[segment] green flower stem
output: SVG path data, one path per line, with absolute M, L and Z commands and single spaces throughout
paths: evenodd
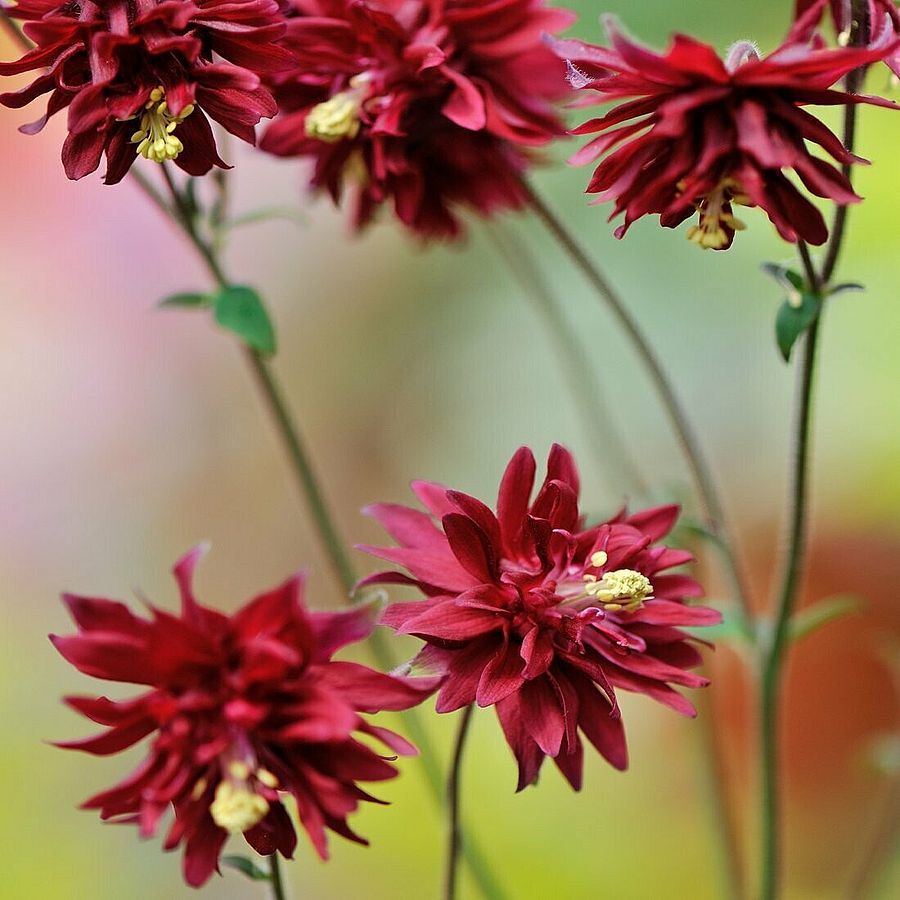
M 577 408 L 592 450 L 600 465 L 609 472 L 616 490 L 626 494 L 635 493 L 646 495 L 647 485 L 612 420 L 601 381 L 577 332 L 568 322 L 560 303 L 533 258 L 511 232 L 498 225 L 488 229 L 488 235 L 533 304 L 550 339 Z
M 612 313 L 632 343 L 654 386 L 658 397 L 666 412 L 691 473 L 709 531 L 717 538 L 716 546 L 720 547 L 735 596 L 749 622 L 753 620 L 749 597 L 734 547 L 734 542 L 730 538 L 723 507 L 716 484 L 692 426 L 656 353 L 619 294 L 551 209 L 529 185 L 523 182 L 530 207 L 589 283 L 596 294 Z
M 805 243 L 799 241 L 798 250 L 810 289 L 819 299 L 819 313 L 803 340 L 803 354 L 797 370 L 798 399 L 790 484 L 788 539 L 774 622 L 768 644 L 761 646 L 760 729 L 760 755 L 762 798 L 762 865 L 760 895 L 764 900 L 773 900 L 780 894 L 780 859 L 782 850 L 779 771 L 779 701 L 789 644 L 788 630 L 798 595 L 805 556 L 811 417 L 817 348 L 826 298 L 831 280 L 836 270 L 845 237 L 848 211 L 846 206 L 837 206 L 822 268 L 818 271 Z M 858 46 L 865 31 L 867 12 L 866 3 L 855 0 L 850 44 Z M 853 152 L 856 128 L 856 105 L 850 104 L 845 107 L 843 142 L 848 151 Z M 858 91 L 864 72 L 857 70 L 846 77 L 846 89 L 852 93 Z M 851 178 L 851 165 L 845 163 L 841 168 L 847 178 Z
M 760 723 L 763 813 L 763 868 L 760 894 L 766 900 L 772 900 L 779 895 L 780 825 L 779 806 L 778 725 L 779 699 L 788 642 L 788 626 L 796 602 L 805 555 L 810 433 L 814 376 L 822 310 L 803 339 L 803 353 L 798 369 L 798 400 L 791 476 L 789 529 L 785 568 L 781 581 L 777 615 L 769 646 L 763 646 L 762 680 L 760 694 L 761 712 Z
M 310 456 L 291 415 L 272 369 L 266 359 L 252 348 L 245 348 L 245 354 L 264 401 L 269 410 L 314 520 L 319 536 L 326 551 L 331 569 L 348 602 L 357 579 L 312 465 Z M 172 205 L 165 204 L 168 213 L 182 229 L 205 263 L 217 285 L 222 288 L 231 285 L 218 258 L 215 241 L 206 241 L 199 232 L 191 210 L 187 206 L 167 167 L 163 163 L 161 167 L 172 198 Z M 423 770 L 432 796 L 440 804 L 443 800 L 443 780 L 432 741 L 417 712 L 410 709 L 401 715 L 411 738 L 421 751 Z M 505 894 L 494 878 L 488 860 L 473 841 L 468 840 L 463 854 L 484 896 L 490 900 L 504 900 Z M 388 641 L 380 630 L 375 630 L 369 640 L 373 656 L 382 669 L 389 670 L 395 665 Z
M 276 852 L 269 855 L 270 880 L 271 890 L 274 900 L 286 900 L 287 895 L 285 890 L 278 853 Z
M 457 890 L 458 861 L 463 844 L 460 819 L 461 777 L 461 766 L 465 744 L 474 710 L 474 704 L 470 704 L 462 711 L 447 782 L 448 832 L 448 844 L 444 900 L 456 900 Z

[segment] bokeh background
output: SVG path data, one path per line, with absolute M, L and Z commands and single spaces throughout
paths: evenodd
M 301 566 L 311 571 L 311 598 L 321 607 L 338 605 L 319 547 L 235 344 L 201 315 L 154 309 L 167 292 L 206 286 L 205 275 L 173 230 L 130 184 L 68 183 L 58 162 L 63 120 L 31 139 L 14 130 L 39 113 L 0 110 L 0 192 L 4 233 L 0 246 L 0 474 L 0 648 L 2 896 L 14 898 L 160 898 L 197 896 L 180 881 L 180 860 L 138 840 L 133 828 L 106 826 L 75 805 L 125 774 L 133 759 L 97 759 L 53 749 L 47 742 L 87 734 L 91 727 L 60 705 L 61 694 L 106 689 L 73 672 L 53 651 L 45 635 L 71 629 L 58 597 L 61 589 L 127 599 L 136 587 L 164 606 L 176 602 L 169 566 L 202 538 L 214 545 L 200 572 L 201 598 L 228 610 Z M 409 501 L 408 480 L 432 477 L 490 500 L 507 457 L 523 442 L 542 455 L 554 439 L 573 447 L 582 462 L 587 509 L 610 513 L 627 494 L 568 390 L 540 317 L 480 224 L 461 246 L 420 248 L 387 222 L 351 240 L 341 215 L 302 196 L 300 167 L 233 148 L 237 210 L 302 204 L 302 220 L 253 225 L 233 234 L 228 270 L 262 289 L 276 317 L 282 347 L 276 362 L 348 542 L 374 541 L 381 535 L 357 511 L 371 501 Z M 812 561 L 805 602 L 848 591 L 866 598 L 859 613 L 827 625 L 799 646 L 791 664 L 787 705 L 787 896 L 794 898 L 853 897 L 896 786 L 900 548 L 900 305 L 897 301 L 900 115 L 863 109 L 859 147 L 876 164 L 857 173 L 866 204 L 854 210 L 840 276 L 865 282 L 869 290 L 835 300 L 826 320 L 816 417 Z M 700 253 L 679 234 L 643 220 L 621 244 L 581 192 L 589 174 L 563 164 L 573 145 L 557 147 L 536 185 L 607 269 L 658 346 L 704 438 L 725 493 L 759 605 L 767 602 L 783 520 L 792 374 L 777 356 L 772 331 L 780 292 L 758 271 L 759 262 L 792 256 L 757 210 L 730 253 Z M 723 897 L 700 743 L 701 727 L 639 697 L 624 699 L 633 762 L 623 775 L 591 757 L 582 794 L 574 795 L 550 765 L 538 788 L 514 796 L 514 764 L 491 712 L 478 715 L 464 774 L 468 817 L 513 898 Z M 378 790 L 393 805 L 363 810 L 354 825 L 374 841 L 369 850 L 334 839 L 332 862 L 321 865 L 304 841 L 288 873 L 296 898 L 428 898 L 438 895 L 444 828 L 425 791 L 417 761 L 405 761 L 402 778 Z M 614 325 L 536 222 L 510 216 L 503 223 L 544 271 L 602 375 L 614 424 L 654 492 L 633 502 L 681 498 L 693 510 L 684 467 L 640 366 Z M 599 12 L 618 12 L 632 32 L 660 46 L 672 29 L 689 31 L 723 48 L 746 36 L 771 49 L 787 27 L 792 3 L 782 0 L 724 4 L 581 0 L 577 35 L 600 41 Z M 715 655 L 704 714 L 725 751 L 730 789 L 751 865 L 756 812 L 750 719 L 740 650 L 723 643 Z M 199 892 L 204 897 L 264 896 L 264 889 L 231 872 Z M 897 862 L 869 884 L 873 896 L 899 896 Z M 433 736 L 447 753 L 453 721 L 428 717 Z M 871 73 L 870 90 L 889 90 L 886 69 Z M 712 564 L 705 564 L 712 597 L 721 596 Z

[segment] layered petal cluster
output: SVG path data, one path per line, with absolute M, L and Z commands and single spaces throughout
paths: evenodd
M 295 69 L 272 80 L 282 114 L 266 131 L 260 146 L 276 155 L 308 157 L 315 162 L 311 186 L 326 190 L 337 204 L 348 189 L 355 195 L 354 226 L 364 227 L 383 203 L 392 203 L 399 220 L 422 237 L 453 237 L 460 234 L 459 206 L 486 216 L 497 210 L 521 207 L 525 198 L 520 175 L 534 160 L 532 149 L 565 132 L 553 103 L 568 93 L 562 65 L 541 41 L 542 33 L 564 30 L 575 18 L 569 11 L 548 7 L 539 0 L 285 0 L 296 14 L 289 19 L 287 43 L 300 59 Z
M 154 835 L 166 811 L 174 809 L 174 819 L 165 837 L 165 850 L 184 844 L 184 877 L 191 886 L 202 885 L 218 867 L 219 855 L 229 833 L 241 833 L 257 853 L 292 855 L 297 839 L 284 800 L 293 796 L 301 823 L 321 858 L 327 857 L 326 828 L 359 843 L 367 843 L 347 825 L 347 817 L 363 800 L 374 801 L 356 782 L 393 779 L 397 769 L 358 738 L 376 739 L 392 754 L 415 754 L 415 748 L 395 733 L 369 723 L 359 713 L 410 708 L 434 691 L 437 680 L 390 677 L 358 664 L 331 660 L 334 651 L 369 634 L 377 614 L 371 606 L 338 613 L 308 612 L 304 606 L 302 581 L 295 577 L 228 616 L 198 604 L 191 590 L 192 574 L 200 552 L 195 549 L 174 567 L 183 605 L 178 617 L 151 606 L 151 619 L 135 616 L 122 602 L 74 596 L 64 598 L 79 629 L 77 636 L 50 637 L 59 652 L 80 671 L 96 678 L 148 686 L 149 690 L 126 702 L 79 696 L 65 698 L 69 706 L 108 729 L 94 737 L 59 745 L 99 755 L 115 754 L 150 736 L 147 757 L 125 781 L 85 801 L 84 808 L 97 809 L 103 819 L 138 824 L 142 836 Z
M 578 509 L 579 478 L 571 455 L 558 445 L 549 454 L 546 478 L 532 501 L 536 467 L 531 451 L 522 447 L 511 459 L 500 484 L 496 513 L 474 497 L 432 483 L 414 482 L 413 490 L 429 512 L 385 503 L 368 509 L 400 546 L 361 548 L 403 567 L 410 573 L 384 572 L 367 579 L 368 583 L 416 585 L 427 599 L 389 605 L 383 621 L 401 633 L 415 635 L 428 643 L 413 663 L 446 675 L 437 700 L 437 712 L 447 713 L 473 703 L 494 708 L 519 767 L 519 789 L 536 782 L 544 758 L 550 756 L 576 791 L 582 783 L 583 736 L 617 769 L 627 766 L 626 741 L 616 697 L 617 688 L 645 694 L 686 715 L 695 715 L 694 706 L 671 686 L 700 687 L 708 681 L 690 672 L 702 659 L 683 627 L 709 625 L 721 620 L 717 611 L 684 602 L 703 593 L 699 583 L 683 573 L 668 571 L 691 560 L 691 554 L 658 543 L 671 529 L 679 511 L 674 506 L 654 508 L 586 528 Z
M 190 175 L 203 175 L 214 166 L 226 167 L 218 154 L 208 116 L 242 140 L 255 144 L 254 125 L 277 112 L 275 101 L 259 77 L 291 65 L 292 55 L 278 43 L 286 30 L 277 0 L 86 0 L 76 3 L 53 0 L 21 0 L 6 13 L 25 21 L 24 32 L 37 45 L 17 62 L 0 63 L 0 76 L 42 70 L 40 75 L 22 91 L 0 95 L 0 102 L 9 107 L 20 108 L 47 93 L 47 112 L 41 119 L 20 129 L 29 135 L 41 131 L 48 118 L 66 108 L 68 117 L 68 134 L 61 154 L 67 177 L 76 180 L 96 170 L 104 153 L 107 161 L 106 184 L 120 181 L 139 155 L 158 162 L 172 160 Z
M 900 36 L 900 10 L 894 0 L 865 0 L 865 14 L 859 26 L 864 30 L 860 37 L 859 44 L 870 46 L 878 46 Z M 839 39 L 843 44 L 849 39 L 853 14 L 852 0 L 830 0 L 826 5 L 820 0 L 796 0 L 796 16 L 801 19 L 812 7 L 823 13 L 830 10 L 832 20 Z M 895 74 L 900 78 L 900 48 L 883 60 Z
M 610 220 L 624 213 L 624 222 L 614 233 L 621 238 L 636 219 L 656 213 L 665 227 L 676 227 L 695 214 L 700 220 L 686 235 L 703 248 L 723 250 L 731 246 L 736 231 L 746 227 L 734 214 L 734 204 L 763 208 L 783 239 L 821 245 L 829 232 L 823 216 L 805 192 L 843 204 L 860 201 L 840 168 L 810 150 L 816 146 L 842 165 L 866 162 L 848 151 L 839 140 L 806 106 L 870 103 L 897 108 L 885 99 L 846 94 L 831 87 L 851 70 L 887 56 L 896 49 L 896 41 L 869 48 L 825 48 L 814 30 L 822 8 L 822 0 L 799 19 L 780 48 L 762 59 L 748 41 L 736 44 L 723 61 L 712 47 L 685 35 L 676 35 L 666 53 L 656 53 L 628 39 L 610 16 L 605 21 L 612 47 L 606 48 L 571 40 L 553 42 L 557 53 L 568 61 L 570 82 L 578 89 L 598 93 L 598 102 L 613 101 L 617 104 L 604 115 L 582 124 L 575 134 L 598 134 L 574 156 L 573 163 L 598 163 L 586 192 L 598 195 L 595 202 L 615 202 Z

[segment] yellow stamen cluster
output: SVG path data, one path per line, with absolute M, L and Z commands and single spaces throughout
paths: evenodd
M 633 612 L 641 606 L 644 600 L 651 598 L 653 589 L 651 583 L 647 577 L 637 571 L 629 569 L 620 569 L 605 573 L 599 580 L 595 575 L 588 574 L 584 576 L 586 594 L 593 598 L 604 610 L 611 612 Z M 607 561 L 607 554 L 601 551 L 595 554 L 590 561 L 599 568 Z
M 307 136 L 328 143 L 336 143 L 344 139 L 353 139 L 358 133 L 360 128 L 359 111 L 360 101 L 358 93 L 354 92 L 340 92 L 328 100 L 313 107 L 305 118 L 305 131 Z
M 209 811 L 216 825 L 232 833 L 244 833 L 260 822 L 268 812 L 270 807 L 269 801 L 254 789 L 253 780 L 272 789 L 278 787 L 278 778 L 266 769 L 258 769 L 254 773 L 246 762 L 233 760 L 228 766 L 228 776 L 219 783 Z M 205 790 L 205 785 L 199 795 Z
M 349 89 L 336 94 L 328 100 L 318 104 L 309 111 L 305 120 L 305 132 L 307 136 L 328 143 L 336 143 L 342 140 L 355 138 L 359 132 L 361 125 L 359 113 L 364 100 L 370 80 L 370 74 L 363 72 L 352 77 L 349 81 Z
M 729 236 L 725 226 L 733 232 L 744 230 L 747 226 L 730 212 L 730 204 L 750 205 L 750 198 L 743 192 L 743 188 L 735 179 L 725 178 L 697 205 L 700 216 L 700 224 L 692 226 L 687 232 L 687 238 L 704 249 L 721 249 L 729 243 Z
M 167 106 L 164 89 L 160 86 L 152 91 L 141 116 L 140 129 L 131 136 L 131 143 L 137 144 L 137 153 L 146 159 L 161 163 L 167 160 L 174 160 L 184 149 L 182 142 L 173 132 L 194 110 L 194 104 L 189 104 L 184 107 L 178 116 L 171 115 Z

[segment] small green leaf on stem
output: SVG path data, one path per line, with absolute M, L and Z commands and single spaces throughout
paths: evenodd
M 210 306 L 213 302 L 213 297 L 207 294 L 196 292 L 183 292 L 168 296 L 159 302 L 159 308 L 202 308 Z
M 220 326 L 236 334 L 251 348 L 265 354 L 274 354 L 276 347 L 276 340 L 273 325 L 257 292 L 250 287 L 237 285 L 233 285 L 222 289 L 213 300 L 216 320 Z
M 817 295 L 808 291 L 803 291 L 796 296 L 791 295 L 784 301 L 777 314 L 775 327 L 777 343 L 785 362 L 789 361 L 792 348 L 801 335 L 807 331 L 815 321 L 821 308 L 821 301 Z
M 762 270 L 776 281 L 788 294 L 790 298 L 794 292 L 802 293 L 806 286 L 804 278 L 801 274 L 783 265 L 768 262 L 761 265 Z
M 834 296 L 845 293 L 854 293 L 863 292 L 866 290 L 865 286 L 859 283 L 851 282 L 836 285 L 828 290 L 828 296 Z
M 788 632 L 791 641 L 798 641 L 814 632 L 827 623 L 846 615 L 860 611 L 864 603 L 863 599 L 855 595 L 841 594 L 825 598 L 812 605 L 801 610 L 794 615 L 789 623 Z
M 267 881 L 271 880 L 269 874 L 258 866 L 250 859 L 242 856 L 234 855 L 230 855 L 221 857 L 221 863 L 227 867 L 234 869 L 240 872 L 250 879 L 256 881 Z

